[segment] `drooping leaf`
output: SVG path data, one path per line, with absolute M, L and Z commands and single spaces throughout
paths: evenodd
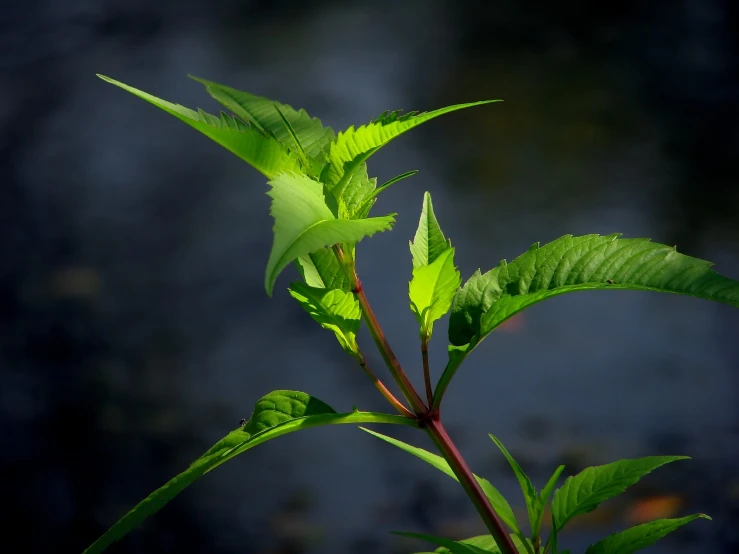
M 329 148 L 329 162 L 322 174 L 321 179 L 334 194 L 336 198 L 342 197 L 346 183 L 354 168 L 363 163 L 373 154 L 383 146 L 398 136 L 415 127 L 438 116 L 461 109 L 496 101 L 492 100 L 452 106 L 433 111 L 418 114 L 410 113 L 401 116 L 398 112 L 383 115 L 370 123 L 357 128 L 351 127 L 345 131 L 339 133 Z
M 412 446 L 408 444 L 388 436 L 360 427 L 364 431 L 409 453 L 419 458 L 449 476 L 458 481 L 456 476 L 444 458 L 417 447 Z M 476 475 L 475 478 L 500 518 L 510 529 L 516 533 L 520 533 L 514 514 L 509 504 L 499 491 L 487 480 Z
M 283 171 L 296 171 L 300 169 L 298 158 L 290 154 L 287 148 L 273 137 L 264 133 L 254 126 L 247 125 L 235 118 L 222 114 L 220 118 L 201 111 L 194 111 L 177 104 L 171 103 L 102 75 L 97 75 L 102 79 L 134 94 L 167 112 L 201 132 L 254 167 L 270 179 Z
M 449 248 L 443 252 L 430 264 L 414 268 L 412 279 L 409 284 L 410 307 L 420 325 L 420 333 L 422 337 L 431 337 L 434 322 L 445 315 L 449 310 L 455 293 L 461 282 L 461 276 L 454 264 L 454 248 Z
M 413 261 L 413 269 L 429 265 L 435 261 L 443 252 L 450 248 L 450 242 L 445 238 L 435 215 L 430 193 L 425 192 L 421 215 L 416 233 L 413 241 L 409 243 Z
M 489 436 L 501 451 L 511 467 L 523 493 L 525 504 L 527 508 L 531 528 L 533 535 L 538 535 L 539 528 L 536 526 L 536 522 L 543 510 L 543 506 L 540 505 L 539 498 L 534 487 L 529 478 L 520 466 L 498 438 L 491 434 Z
M 127 534 L 147 518 L 158 511 L 183 490 L 204 474 L 240 454 L 264 442 L 289 433 L 313 427 L 336 424 L 385 423 L 392 424 L 415 425 L 415 421 L 406 417 L 368 412 L 357 412 L 338 414 L 325 404 L 303 393 L 292 391 L 276 391 L 264 397 L 259 401 L 249 421 L 244 427 L 234 430 L 208 450 L 205 454 L 192 463 L 189 468 L 152 493 L 125 515 L 86 550 L 83 554 L 98 554 Z
M 307 155 L 311 158 L 316 159 L 325 158 L 328 145 L 336 136 L 330 127 L 324 127 L 319 119 L 310 117 L 305 110 L 295 110 L 291 106 L 206 80 L 191 76 L 194 80 L 204 85 L 211 96 L 229 110 L 244 121 L 252 123 L 260 129 L 276 137 L 279 141 L 289 145 L 293 149 L 299 148 L 288 129 L 293 129 L 298 142 Z M 289 124 L 289 128 L 282 123 L 280 112 Z
M 628 487 L 636 483 L 641 478 L 661 466 L 671 462 L 690 458 L 683 456 L 652 456 L 640 458 L 620 460 L 609 464 L 587 468 L 578 474 L 570 477 L 564 482 L 563 486 L 555 491 L 551 505 L 552 516 L 558 532 L 575 516 L 587 513 L 595 509 L 600 503 L 621 493 Z
M 337 289 L 346 291 L 350 290 L 350 285 L 346 276 L 333 251 L 328 248 L 323 248 L 304 256 L 300 256 L 296 261 L 299 270 L 306 283 L 310 286 L 331 289 Z
M 317 322 L 324 328 L 333 331 L 344 350 L 353 355 L 358 354 L 358 347 L 356 341 L 356 335 L 359 330 L 361 318 L 361 309 L 354 294 L 337 289 L 315 288 L 299 282 L 293 282 L 290 287 L 289 292 L 311 316 Z
M 631 554 L 649 546 L 665 536 L 690 522 L 700 518 L 710 520 L 711 518 L 704 514 L 695 514 L 690 516 L 674 519 L 661 519 L 639 525 L 609 536 L 588 548 L 585 554 Z
M 322 184 L 304 175 L 291 173 L 282 174 L 270 182 L 271 190 L 267 193 L 274 199 L 270 210 L 275 220 L 273 245 L 266 271 L 265 288 L 271 297 L 275 281 L 280 272 L 292 261 L 331 245 L 346 242 L 356 242 L 379 231 L 390 230 L 394 221 L 393 215 L 359 220 L 336 219 L 324 200 Z
M 444 391 L 463 358 L 486 336 L 507 319 L 531 305 L 560 294 L 586 290 L 644 290 L 694 296 L 739 307 L 739 282 L 720 275 L 711 269 L 711 263 L 678 253 L 674 248 L 652 242 L 647 239 L 621 239 L 619 233 L 605 236 L 593 235 L 575 237 L 568 235 L 540 247 L 537 242 L 525 253 L 509 263 L 504 260 L 484 275 L 478 270 L 457 293 L 453 302 L 449 328 L 449 340 L 456 349 L 437 386 L 435 397 L 439 402 Z

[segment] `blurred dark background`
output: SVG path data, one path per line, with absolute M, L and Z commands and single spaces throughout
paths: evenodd
M 414 168 L 422 172 L 384 193 L 373 213 L 399 212 L 396 229 L 361 243 L 360 272 L 381 321 L 413 378 L 420 378 L 416 326 L 406 304 L 411 263 L 406 244 L 416 228 L 423 190 L 431 190 L 444 231 L 454 240 L 463 277 L 565 233 L 620 232 L 678 245 L 681 252 L 716 262 L 718 271 L 739 279 L 739 3 L 728 0 L 589 2 L 483 1 L 271 2 L 239 0 L 10 0 L 0 14 L 0 506 L 2 551 L 79 553 L 140 499 L 179 471 L 249 414 L 257 398 L 278 387 L 305 390 L 340 410 L 384 408 L 382 400 L 327 332 L 319 329 L 285 291 L 291 275 L 282 275 L 272 301 L 264 295 L 263 273 L 272 239 L 266 183 L 259 173 L 174 118 L 94 77 L 101 72 L 163 98 L 216 113 L 218 107 L 189 73 L 302 107 L 336 129 L 368 121 L 386 109 L 431 109 L 458 102 L 501 97 L 506 102 L 445 116 L 399 139 L 371 160 L 370 171 L 382 180 Z M 621 457 L 674 453 L 694 457 L 659 470 L 618 500 L 581 519 L 559 542 L 577 553 L 603 535 L 652 518 L 707 512 L 715 521 L 693 523 L 651 550 L 655 553 L 738 553 L 739 311 L 686 297 L 629 292 L 616 294 L 581 293 L 552 299 L 514 320 L 476 350 L 449 390 L 445 408 L 449 429 L 476 472 L 488 477 L 522 510 L 519 488 L 486 433 L 496 433 L 541 486 L 557 463 L 568 464 L 567 474 Z M 208 474 L 110 552 L 313 553 L 405 553 L 424 549 L 421 543 L 389 535 L 390 530 L 413 530 L 459 537 L 485 532 L 457 485 L 435 470 L 352 427 L 344 426 L 297 433 L 260 447 Z M 446 359 L 443 321 L 431 348 L 436 375 Z M 385 427 L 383 431 L 428 448 L 424 435 Z

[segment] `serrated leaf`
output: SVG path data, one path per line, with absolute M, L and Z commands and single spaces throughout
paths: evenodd
M 195 111 L 164 100 L 105 76 L 97 75 L 103 80 L 124 89 L 169 113 L 207 136 L 254 167 L 270 179 L 282 171 L 296 171 L 301 168 L 298 159 L 273 137 L 266 134 L 253 126 L 247 125 L 235 118 L 222 114 L 220 118 L 206 113 L 201 110 Z
M 229 110 L 244 121 L 252 123 L 260 129 L 274 136 L 280 141 L 295 149 L 299 147 L 282 121 L 280 116 L 280 112 L 294 131 L 300 146 L 310 158 L 319 159 L 324 162 L 329 143 L 335 138 L 334 131 L 329 127 L 324 127 L 319 119 L 310 117 L 304 109 L 295 110 L 291 106 L 206 80 L 191 76 L 194 80 L 204 85 L 211 96 Z
M 369 198 L 375 190 L 377 185 L 377 178 L 368 178 L 367 166 L 363 163 L 356 167 L 348 180 L 339 204 L 339 217 L 344 217 L 350 219 L 360 219 L 367 216 L 368 210 L 362 212 L 361 208 L 367 198 Z
M 360 427 L 364 431 L 417 457 L 449 476 L 458 481 L 456 476 L 444 458 L 420 448 L 412 446 L 408 444 L 388 436 Z M 511 507 L 499 491 L 487 480 L 476 475 L 475 478 L 500 518 L 510 529 L 516 533 L 520 533 Z
M 309 286 L 331 289 L 338 289 L 346 291 L 350 290 L 350 284 L 333 251 L 327 248 L 323 248 L 304 256 L 299 257 L 296 261 L 297 265 L 302 277 Z
M 444 236 L 434 212 L 431 196 L 428 192 L 425 192 L 421 215 L 415 236 L 413 241 L 409 243 L 412 256 L 414 269 L 431 264 L 445 251 L 450 248 L 450 243 Z
M 207 451 L 186 470 L 155 491 L 133 508 L 86 550 L 84 554 L 98 554 L 113 543 L 119 540 L 144 520 L 158 511 L 179 493 L 205 473 L 245 451 L 276 437 L 299 430 L 322 425 L 355 423 L 390 423 L 412 425 L 414 421 L 404 417 L 366 412 L 347 414 L 338 414 L 329 406 L 308 394 L 296 391 L 277 390 L 263 397 L 257 402 L 251 417 L 244 426 L 231 432 Z
M 414 268 L 412 279 L 409 284 L 409 290 L 410 306 L 420 326 L 420 333 L 422 337 L 431 337 L 434 322 L 445 315 L 449 311 L 455 293 L 461 282 L 461 276 L 454 264 L 454 248 L 449 248 L 442 253 L 429 265 Z
M 687 517 L 672 519 L 661 519 L 635 526 L 626 530 L 612 535 L 591 546 L 586 550 L 586 554 L 631 554 L 649 546 L 665 536 L 690 522 L 700 518 L 710 520 L 711 518 L 704 514 L 695 514 Z
M 342 197 L 348 178 L 357 166 L 365 162 L 373 154 L 388 142 L 420 124 L 447 113 L 469 107 L 481 105 L 496 101 L 492 100 L 451 106 L 434 111 L 417 114 L 411 113 L 399 117 L 398 111 L 388 115 L 384 114 L 375 121 L 357 128 L 351 127 L 345 131 L 339 133 L 329 148 L 329 162 L 322 174 L 321 179 L 334 194 L 337 199 Z
M 567 235 L 544 246 L 534 245 L 525 253 L 508 264 L 504 261 L 484 275 L 476 274 L 460 291 L 454 304 L 450 329 L 450 342 L 459 346 L 480 340 L 512 315 L 537 302 L 556 295 L 583 290 L 602 290 L 611 289 L 646 290 L 694 296 L 739 307 L 739 282 L 720 275 L 710 268 L 710 262 L 680 254 L 672 247 L 652 242 L 648 239 L 621 239 L 619 233 L 606 236 L 590 235 L 578 237 Z
M 621 239 L 619 234 L 604 235 L 590 235 L 575 237 L 567 235 L 541 247 L 536 243 L 525 253 L 509 263 L 504 260 L 484 275 L 478 270 L 456 294 L 453 302 L 449 326 L 449 339 L 455 350 L 456 359 L 450 361 L 437 386 L 435 398 L 439 400 L 461 361 L 459 355 L 465 356 L 486 336 L 507 319 L 524 309 L 543 300 L 565 293 L 588 290 L 642 290 L 671 293 L 698 297 L 739 307 L 739 282 L 720 275 L 710 268 L 712 263 L 677 253 L 675 249 L 646 239 Z
M 330 245 L 347 242 L 357 242 L 366 236 L 371 236 L 376 232 L 389 230 L 394 222 L 394 215 L 360 220 L 336 219 L 324 200 L 322 184 L 306 176 L 292 173 L 282 174 L 270 182 L 271 190 L 267 193 L 273 199 L 270 211 L 275 220 L 273 245 L 266 271 L 265 288 L 271 297 L 275 281 L 280 272 L 292 261 Z
M 594 510 L 600 503 L 621 493 L 627 488 L 639 481 L 639 479 L 661 466 L 671 462 L 690 458 L 683 456 L 651 456 L 641 458 L 620 460 L 609 464 L 587 468 L 578 474 L 570 477 L 564 482 L 563 486 L 555 491 L 551 506 L 552 516 L 558 532 L 574 517 Z
M 358 347 L 356 341 L 356 335 L 359 330 L 361 318 L 361 308 L 354 294 L 337 289 L 315 288 L 299 282 L 293 282 L 290 287 L 289 292 L 311 316 L 317 322 L 324 328 L 333 331 L 342 347 L 347 352 L 354 355 L 358 354 Z
M 489 433 L 490 437 L 505 457 L 511 467 L 518 482 L 522 490 L 529 518 L 532 533 L 534 536 L 538 535 L 539 529 L 536 525 L 537 519 L 543 511 L 543 506 L 540 505 L 539 498 L 533 485 L 527 475 L 498 438 Z

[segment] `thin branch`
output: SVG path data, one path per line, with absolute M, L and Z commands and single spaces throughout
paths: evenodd
M 434 395 L 430 376 L 430 372 L 428 354 L 428 343 L 429 337 L 424 334 L 421 340 L 421 348 L 423 368 L 424 378 L 427 397 L 427 402 L 429 407 L 432 407 L 434 403 Z
M 417 417 L 405 407 L 382 382 L 370 368 L 362 354 L 358 354 L 358 360 L 360 365 L 373 382 L 375 386 L 379 391 L 398 411 L 403 416 L 415 419 Z

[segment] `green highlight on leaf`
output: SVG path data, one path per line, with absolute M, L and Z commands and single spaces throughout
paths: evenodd
M 102 552 L 112 544 L 122 538 L 147 518 L 155 513 L 202 475 L 240 454 L 258 445 L 282 435 L 308 428 L 334 424 L 385 423 L 415 426 L 415 421 L 405 417 L 368 412 L 354 412 L 340 415 L 324 403 L 304 393 L 295 391 L 274 391 L 258 401 L 251 417 L 245 426 L 231 432 L 212 447 L 186 470 L 152 493 L 125 515 L 83 553 L 96 554 Z
M 275 218 L 273 247 L 267 265 L 265 280 L 266 292 L 271 296 L 277 276 L 292 261 L 331 245 L 347 242 L 357 242 L 366 236 L 371 236 L 376 232 L 389 230 L 394 222 L 394 215 L 357 220 L 336 219 L 324 200 L 322 184 L 306 176 L 293 173 L 284 173 L 270 182 L 271 189 L 267 194 L 273 198 L 270 214 Z
M 434 212 L 430 193 L 425 192 L 423 202 L 422 210 L 414 240 L 409 242 L 410 249 L 413 261 L 413 269 L 429 265 L 435 261 L 442 253 L 451 247 L 451 243 L 444 236 Z
M 421 337 L 431 337 L 433 329 L 433 323 L 445 315 L 450 309 L 454 295 L 461 282 L 461 276 L 454 264 L 454 248 L 448 248 L 429 265 L 414 268 L 412 279 L 409 284 L 410 307 L 419 323 Z
M 586 550 L 586 554 L 631 554 L 652 545 L 658 540 L 681 527 L 697 519 L 703 519 L 712 520 L 709 516 L 702 514 L 696 514 L 675 519 L 661 519 L 635 526 L 626 530 L 612 535 L 591 546 Z
M 458 481 L 456 476 L 445 459 L 440 456 L 431 453 L 425 450 L 408 444 L 388 436 L 360 427 L 364 431 L 419 458 L 449 476 Z M 486 496 L 487 496 L 496 512 L 503 522 L 515 533 L 520 534 L 520 529 L 519 529 L 513 512 L 509 504 L 499 491 L 487 480 L 476 475 L 475 478 Z
M 379 194 L 394 184 L 402 180 L 410 177 L 418 173 L 418 170 L 413 170 L 399 175 L 389 180 L 379 187 L 375 188 L 361 201 L 361 205 L 358 206 L 355 213 L 354 218 L 362 218 L 367 217 Z
M 222 113 L 220 117 L 213 116 L 201 110 L 195 111 L 159 98 L 103 75 L 97 75 L 103 80 L 119 87 L 145 100 L 193 127 L 248 163 L 269 178 L 275 177 L 278 173 L 286 171 L 296 171 L 300 169 L 299 159 L 291 154 L 287 148 L 272 136 L 265 133 L 255 126 L 248 125 L 237 119 Z
M 350 291 L 350 284 L 345 273 L 332 250 L 328 248 L 323 248 L 316 251 L 297 258 L 296 263 L 300 274 L 308 285 L 314 287 Z
M 356 335 L 359 330 L 361 318 L 361 308 L 354 294 L 337 289 L 330 290 L 323 288 L 315 288 L 299 282 L 293 282 L 290 287 L 289 292 L 311 316 L 317 322 L 324 328 L 333 331 L 342 347 L 348 354 L 358 355 L 358 347 L 356 341 Z
M 439 402 L 454 373 L 465 356 L 485 337 L 507 319 L 528 307 L 548 298 L 567 293 L 588 290 L 644 290 L 693 296 L 739 307 L 739 281 L 722 276 L 711 269 L 712 263 L 678 253 L 675 248 L 652 242 L 648 239 L 622 239 L 618 233 L 605 236 L 591 235 L 576 237 L 567 235 L 543 246 L 536 243 L 528 251 L 509 263 L 504 260 L 484 275 L 478 270 L 456 294 L 453 302 L 449 326 L 450 360 L 437 386 L 435 397 Z
M 498 100 L 485 101 L 455 105 L 429 112 L 421 113 L 410 112 L 399 116 L 399 112 L 385 113 L 370 123 L 357 128 L 351 127 L 345 131 L 339 133 L 334 141 L 330 144 L 328 157 L 329 161 L 321 175 L 321 179 L 337 199 L 343 198 L 346 186 L 353 172 L 373 154 L 390 141 L 411 129 L 425 122 L 447 113 L 466 108 L 498 101 Z
M 245 122 L 251 123 L 261 130 L 272 135 L 279 141 L 296 151 L 301 146 L 308 157 L 325 162 L 328 145 L 336 137 L 331 127 L 324 127 L 319 119 L 310 117 L 305 110 L 295 110 L 291 106 L 203 79 L 191 76 L 189 77 L 204 85 L 208 93 L 217 101 Z M 287 126 L 283 123 L 281 115 L 286 120 Z
M 563 486 L 555 491 L 551 505 L 552 516 L 557 533 L 574 517 L 594 510 L 600 503 L 621 493 L 660 466 L 679 460 L 691 459 L 685 456 L 651 456 L 635 459 L 625 459 L 604 465 L 587 468 L 578 474 L 570 477 L 564 482 Z
M 454 554 L 458 553 L 465 554 L 472 552 L 476 554 L 499 554 L 500 550 L 497 545 L 494 538 L 490 535 L 481 535 L 457 541 L 446 538 L 428 534 L 419 533 L 397 532 L 393 532 L 393 534 L 412 538 L 416 538 L 434 544 L 441 545 L 433 552 L 447 554 Z M 524 554 L 533 553 L 533 546 L 530 541 L 521 538 L 515 534 L 510 535 L 515 547 L 520 554 Z M 418 554 L 429 554 L 427 553 L 415 553 Z

